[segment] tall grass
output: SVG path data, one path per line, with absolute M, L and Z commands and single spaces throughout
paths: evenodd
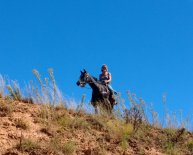
M 45 103 L 55 106 L 53 105 L 60 104 L 66 104 L 62 93 L 56 84 L 55 78 L 54 76 L 53 69 L 49 68 L 51 69 L 48 69 L 48 73 L 49 77 L 44 78 L 44 80 L 42 80 L 40 73 L 35 69 L 32 71 L 36 78 L 39 84 L 39 87 L 38 85 L 34 86 L 34 84 L 31 84 L 29 87 L 29 88 L 32 92 L 33 99 L 34 99 L 36 103 Z
M 11 82 L 7 87 L 8 90 L 10 94 L 10 97 L 14 100 L 22 101 L 22 95 L 21 90 L 19 84 L 15 81 L 11 81 Z
M 6 83 L 5 77 L 3 77 L 0 73 L 0 95 L 3 97 L 5 95 Z
M 129 103 L 129 112 L 131 113 L 131 112 L 134 108 L 136 112 L 133 111 L 130 117 L 128 118 L 128 116 L 125 112 L 123 116 L 127 115 L 127 117 L 127 118 L 124 119 L 130 119 L 129 121 L 134 121 L 133 123 L 140 119 L 141 118 L 143 123 L 144 122 L 150 124 L 155 127 L 162 128 L 177 129 L 181 128 L 185 128 L 190 131 L 192 131 L 193 129 L 192 121 L 193 123 L 192 115 L 187 115 L 189 114 L 184 115 L 182 111 L 183 110 L 174 111 L 170 111 L 168 107 L 167 106 L 166 98 L 166 94 L 163 95 L 162 100 L 163 105 L 161 107 L 163 106 L 163 116 L 160 117 L 159 113 L 154 109 L 154 105 L 152 104 L 148 104 L 142 99 L 137 97 L 136 94 L 134 94 L 129 91 L 127 92 L 130 105 Z M 128 111 L 128 109 L 125 108 L 122 108 L 123 110 L 126 109 L 127 113 Z
M 147 115 L 145 111 L 145 103 L 143 99 L 139 98 L 134 94 L 128 91 L 127 94 L 128 94 L 128 98 L 130 103 L 130 107 L 129 109 L 125 109 L 124 114 L 124 116 L 126 123 L 131 123 L 133 126 L 135 132 L 139 129 L 140 125 L 144 123 L 148 123 L 148 119 Z
M 6 78 L 0 74 L 0 97 L 3 96 L 10 98 L 14 100 L 22 101 L 27 98 L 32 99 L 34 103 L 46 104 L 50 106 L 65 105 L 63 106 L 69 109 L 73 109 L 77 112 L 84 111 L 88 113 L 94 113 L 94 109 L 91 104 L 85 102 L 87 96 L 83 95 L 80 103 L 72 99 L 67 100 L 63 95 L 62 91 L 58 88 L 53 69 L 49 67 L 48 71 L 48 77 L 42 77 L 38 70 L 33 69 L 32 73 L 33 73 L 37 81 L 31 81 L 26 85 L 24 90 L 22 91 L 17 81 L 10 80 Z M 121 94 L 118 95 L 116 100 L 118 104 L 115 107 L 113 113 L 115 118 L 123 120 L 124 118 L 126 122 L 134 123 L 134 128 L 138 128 L 137 126 L 142 122 L 148 123 L 155 127 L 170 128 L 180 128 L 184 127 L 190 130 L 193 130 L 191 115 L 185 117 L 181 111 L 174 112 L 170 112 L 167 107 L 166 98 L 166 94 L 164 94 L 162 99 L 163 105 L 163 110 L 164 114 L 161 118 L 158 112 L 154 109 L 153 105 L 145 103 L 145 101 L 141 98 L 139 98 L 134 94 L 130 92 L 127 92 L 128 100 L 126 101 L 121 97 Z M 129 102 L 128 108 L 125 106 L 126 102 Z
M 117 104 L 114 108 L 113 114 L 114 114 L 116 118 L 121 119 L 122 119 L 123 115 L 123 112 L 126 110 L 125 101 L 122 97 L 120 93 L 119 92 L 116 98 L 116 102 Z

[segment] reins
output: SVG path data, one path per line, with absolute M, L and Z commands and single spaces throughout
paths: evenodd
M 94 81 L 90 80 L 86 82 L 84 82 L 90 84 L 95 83 L 95 82 L 99 84 L 102 84 L 97 82 L 97 81 L 93 82 Z M 92 89 L 90 87 L 84 86 L 84 88 L 88 89 Z M 92 79 L 93 77 L 89 75 L 87 76 Z M 94 78 L 93 80 L 95 80 Z

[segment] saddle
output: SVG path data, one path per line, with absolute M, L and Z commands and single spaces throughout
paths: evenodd
M 101 93 L 105 96 L 109 95 L 110 94 L 110 90 L 109 90 L 108 86 L 103 84 L 104 85 L 104 89 L 100 91 L 102 92 Z
M 104 83 L 100 81 L 100 85 L 101 83 L 104 87 L 105 88 L 101 90 L 101 92 L 104 97 L 108 97 L 109 94 L 109 99 L 112 105 L 116 105 L 117 104 L 116 101 L 115 97 L 109 88 L 107 84 L 104 84 Z

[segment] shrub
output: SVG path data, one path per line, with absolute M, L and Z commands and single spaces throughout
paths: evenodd
M 138 99 L 135 94 L 130 94 L 132 93 L 128 92 L 128 96 L 130 103 L 130 109 L 125 109 L 124 114 L 124 116 L 126 123 L 131 123 L 133 126 L 134 131 L 136 132 L 142 123 L 142 122 L 146 122 L 148 121 L 144 111 L 144 101 L 142 99 Z

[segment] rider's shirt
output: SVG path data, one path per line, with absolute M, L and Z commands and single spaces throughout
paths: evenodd
M 109 71 L 106 75 L 102 74 L 101 73 L 99 77 L 100 81 L 104 82 L 105 80 L 109 80 L 111 76 L 111 73 Z M 106 83 L 109 84 L 109 83 L 110 82 Z

